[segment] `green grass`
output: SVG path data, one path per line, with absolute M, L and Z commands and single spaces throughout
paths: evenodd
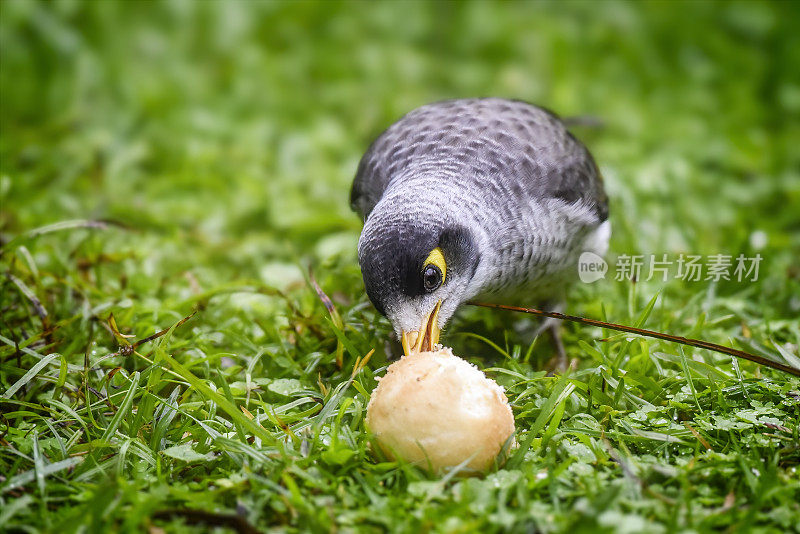
M 262 531 L 557 532 L 800 531 L 800 379 L 702 350 L 566 324 L 564 342 L 579 368 L 568 375 L 547 377 L 542 369 L 553 350 L 520 334 L 526 318 L 479 309 L 464 309 L 442 338 L 507 388 L 522 445 L 507 466 L 483 477 L 436 479 L 410 466 L 379 462 L 371 457 L 363 422 L 368 396 L 388 363 L 390 328 L 365 298 L 354 250 L 361 225 L 346 205 L 350 181 L 368 141 L 404 112 L 436 99 L 481 95 L 524 98 L 568 116 L 595 116 L 603 126 L 574 128 L 598 159 L 612 202 L 612 265 L 618 254 L 762 254 L 758 282 L 606 281 L 575 287 L 567 311 L 744 348 L 796 364 L 800 342 L 800 35 L 797 3 L 232 3 L 0 2 L 0 263 L 0 532 L 206 531 L 209 524 Z M 197 315 L 130 354 L 119 347 L 171 327 L 196 309 Z M 332 317 L 308 279 L 308 266 L 337 309 Z M 360 359 L 374 349 L 369 362 L 354 374 Z

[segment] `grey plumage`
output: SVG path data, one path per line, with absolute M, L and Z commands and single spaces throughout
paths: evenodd
M 459 305 L 472 297 L 514 298 L 529 303 L 546 299 L 560 299 L 565 285 L 577 274 L 577 257 L 584 249 L 604 254 L 608 236 L 608 204 L 600 175 L 590 154 L 552 113 L 523 102 L 488 98 L 447 101 L 424 106 L 405 115 L 376 139 L 361 160 L 351 191 L 351 205 L 366 221 L 359 244 L 359 259 L 370 299 L 393 321 L 398 332 L 413 327 L 418 315 L 426 313 L 434 299 L 442 300 L 441 326 Z M 450 239 L 448 264 L 455 266 L 454 276 L 436 296 L 429 297 L 413 282 L 429 250 Z
M 351 191 L 351 206 L 365 219 L 380 199 L 390 181 L 399 182 L 410 175 L 410 168 L 432 163 L 435 171 L 438 165 L 445 165 L 467 177 L 482 190 L 498 185 L 512 194 L 524 192 L 531 196 L 560 198 L 567 201 L 585 200 L 594 205 L 599 219 L 606 220 L 608 212 L 607 199 L 593 159 L 584 146 L 571 135 L 557 117 L 548 111 L 523 102 L 492 98 L 445 101 L 424 106 L 409 113 L 392 125 L 375 140 L 361 160 Z

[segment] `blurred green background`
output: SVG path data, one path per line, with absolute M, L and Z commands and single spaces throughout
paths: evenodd
M 7 235 L 67 217 L 105 217 L 167 232 L 200 230 L 208 239 L 240 239 L 259 232 L 285 237 L 301 252 L 338 233 L 343 249 L 351 249 L 360 225 L 347 206 L 348 188 L 359 158 L 372 138 L 406 111 L 438 99 L 486 95 L 519 98 L 546 106 L 564 116 L 587 115 L 602 121 L 603 129 L 576 132 L 590 145 L 606 177 L 616 210 L 629 212 L 636 243 L 646 251 L 680 247 L 700 233 L 704 249 L 726 248 L 732 239 L 741 242 L 753 229 L 797 230 L 800 129 L 800 50 L 797 3 L 749 2 L 556 2 L 532 3 L 432 2 L 52 2 L 6 1 L 2 3 L 1 74 L 3 232 Z
M 644 483 L 669 496 L 666 500 L 638 493 L 592 431 L 558 435 L 559 446 L 489 477 L 442 486 L 369 459 L 362 424 L 365 394 L 385 363 L 389 324 L 370 309 L 355 258 L 361 223 L 348 207 L 349 187 L 360 157 L 374 137 L 404 113 L 433 100 L 495 95 L 523 99 L 585 121 L 572 130 L 595 154 L 611 199 L 611 261 L 616 254 L 762 254 L 759 283 L 619 282 L 612 279 L 576 289 L 569 311 L 633 323 L 653 294 L 662 294 L 647 326 L 722 343 L 744 338 L 781 343 L 791 357 L 800 341 L 800 11 L 797 2 L 159 2 L 3 0 L 0 4 L 0 233 L 2 269 L 36 294 L 58 328 L 49 339 L 23 290 L 6 275 L 0 293 L 3 335 L 42 352 L 20 358 L 13 343 L 0 347 L 3 391 L 22 377 L 44 351 L 58 351 L 69 368 L 66 391 L 91 384 L 119 404 L 135 370 L 154 377 L 161 368 L 113 355 L 118 341 L 102 327 L 112 310 L 123 333 L 142 337 L 169 326 L 199 305 L 202 312 L 162 346 L 209 383 L 231 383 L 232 396 L 276 433 L 265 415 L 277 409 L 300 436 L 317 412 L 301 403 L 331 402 L 330 391 L 348 379 L 356 359 L 340 345 L 303 269 L 309 264 L 338 307 L 355 354 L 378 349 L 349 394 L 343 429 L 325 418 L 314 424 L 350 448 L 325 450 L 329 463 L 291 454 L 253 473 L 247 455 L 202 433 L 192 416 L 230 425 L 229 416 L 179 379 L 150 380 L 136 392 L 137 417 L 120 425 L 113 450 L 91 447 L 115 422 L 97 406 L 83 437 L 72 422 L 56 428 L 47 420 L 72 421 L 71 415 L 52 413 L 52 399 L 62 399 L 87 419 L 83 401 L 55 386 L 59 359 L 28 382 L 4 408 L 3 441 L 19 449 L 0 452 L 0 471 L 17 477 L 33 473 L 37 434 L 48 461 L 88 456 L 75 470 L 48 477 L 46 487 L 2 494 L 17 526 L 41 522 L 41 530 L 90 521 L 101 531 L 109 525 L 136 531 L 163 505 L 230 511 L 245 506 L 254 524 L 314 530 L 358 525 L 365 520 L 418 533 L 448 519 L 444 530 L 524 528 L 634 532 L 760 524 L 777 530 L 798 527 L 796 456 L 784 436 L 765 438 L 764 424 L 736 419 L 752 402 L 797 435 L 796 410 L 787 395 L 797 382 L 765 380 L 753 364 L 715 366 L 714 356 L 693 356 L 694 383 L 674 345 L 633 343 L 628 370 L 653 379 L 620 383 L 607 413 L 574 394 L 561 415 L 574 426 L 589 420 L 639 463 Z M 506 316 L 470 309 L 447 330 L 443 342 L 467 348 L 464 332 L 480 332 L 513 354 L 504 358 L 479 341 L 459 353 L 518 373 L 493 375 L 510 390 L 520 430 L 528 431 L 555 386 L 538 371 L 550 355 L 545 345 L 523 360 Z M 566 327 L 569 354 L 581 357 L 583 392 L 601 388 L 614 360 L 594 329 Z M 114 221 L 104 232 L 76 228 L 35 237 L 25 232 L 70 218 Z M 180 384 L 183 413 L 162 429 L 155 424 L 174 383 Z M 185 445 L 217 459 L 189 466 L 163 452 Z M 677 413 L 701 430 L 715 451 L 701 450 Z M 302 482 L 297 494 L 285 498 L 288 476 Z M 744 378 L 759 393 L 731 393 Z M 671 363 L 658 363 L 653 346 L 670 353 Z M 653 413 L 639 411 L 639 397 L 653 403 Z M 560 468 L 557 482 L 539 476 Z M 672 435 L 690 443 L 675 450 Z M 772 474 L 757 480 L 750 475 L 756 469 Z M 96 367 L 83 375 L 84 357 Z M 513 493 L 517 509 L 503 508 Z M 123 437 L 135 452 L 125 457 Z M 730 393 L 730 406 L 714 404 Z

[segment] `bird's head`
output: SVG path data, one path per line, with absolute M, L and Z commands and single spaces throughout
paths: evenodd
M 367 293 L 377 310 L 391 321 L 406 354 L 429 350 L 438 343 L 440 331 L 461 303 L 471 297 L 470 285 L 478 265 L 479 255 L 473 233 L 462 225 L 441 220 L 443 216 L 426 216 L 406 213 L 389 217 L 377 210 L 366 221 L 359 243 L 359 261 Z

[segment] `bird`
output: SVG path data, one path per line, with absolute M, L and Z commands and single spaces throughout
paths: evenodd
M 608 199 L 598 167 L 588 149 L 569 132 L 564 122 L 553 112 L 523 101 L 489 97 L 447 100 L 424 105 L 401 117 L 373 141 L 358 164 L 350 195 L 350 205 L 364 222 L 358 242 L 358 259 L 367 296 L 379 313 L 388 317 L 406 355 L 435 349 L 443 329 L 460 306 L 472 299 L 499 302 L 545 303 L 554 310 L 565 307 L 567 289 L 577 277 L 579 255 L 586 251 L 602 256 L 606 253 L 611 232 Z M 554 367 L 565 368 L 566 355 L 556 323 L 546 325 L 555 342 L 557 354 L 551 362 Z

